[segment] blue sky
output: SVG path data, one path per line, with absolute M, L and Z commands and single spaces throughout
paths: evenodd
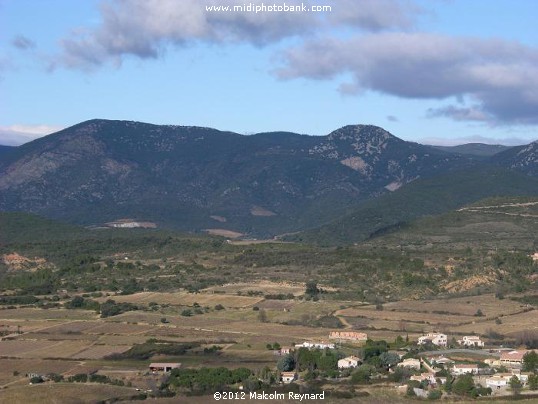
M 322 136 L 344 125 L 358 123 L 379 125 L 405 140 L 438 144 L 459 144 L 469 142 L 525 144 L 538 139 L 538 1 L 529 0 L 305 0 L 304 5 L 330 5 L 332 10 L 318 13 L 246 12 L 207 12 L 204 6 L 261 5 L 262 1 L 204 0 L 0 0 L 0 144 L 17 145 L 87 119 L 99 118 L 135 120 L 153 123 L 205 126 L 247 134 L 266 131 L 283 130 Z M 264 1 L 264 5 L 282 5 L 285 1 Z M 291 0 L 284 3 L 294 5 L 302 3 Z

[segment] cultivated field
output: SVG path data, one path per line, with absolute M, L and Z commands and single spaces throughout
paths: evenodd
M 219 303 L 226 307 L 236 308 L 252 306 L 259 302 L 264 298 L 221 294 L 207 293 L 198 293 L 196 294 L 184 292 L 170 293 L 140 292 L 135 294 L 122 296 L 120 295 L 112 297 L 117 302 L 124 302 L 142 305 L 147 305 L 152 302 L 162 304 L 192 306 L 196 303 L 202 306 L 213 307 Z M 100 298 L 99 301 L 103 302 L 109 298 Z

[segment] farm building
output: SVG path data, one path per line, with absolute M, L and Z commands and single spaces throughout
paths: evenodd
M 358 366 L 361 361 L 358 357 L 352 356 L 350 356 L 345 358 L 338 360 L 338 368 L 340 369 L 353 368 Z
M 483 347 L 485 343 L 481 340 L 479 336 L 464 336 L 462 339 L 458 340 L 458 344 L 469 347 Z
M 501 375 L 496 375 L 486 378 L 486 387 L 488 387 L 494 389 L 500 389 L 501 387 L 505 387 L 507 384 L 509 379 L 506 378 Z
M 348 331 L 332 331 L 334 332 L 330 332 L 329 337 L 331 339 L 335 339 L 341 341 L 366 342 L 367 338 L 367 333 Z
M 181 367 L 181 363 L 151 363 L 149 366 L 150 371 L 155 372 L 168 372 L 172 370 L 172 369 L 176 369 Z

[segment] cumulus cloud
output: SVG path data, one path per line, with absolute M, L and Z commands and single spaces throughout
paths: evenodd
M 0 126 L 0 145 L 17 146 L 63 129 L 64 127 L 52 125 L 12 125 L 10 126 Z
M 106 62 L 120 64 L 125 56 L 134 56 L 140 58 L 157 58 L 168 45 L 183 46 L 196 41 L 215 43 L 249 43 L 262 46 L 290 37 L 318 34 L 324 30 L 340 26 L 348 26 L 367 31 L 410 27 L 419 8 L 404 0 L 337 0 L 327 1 L 332 11 L 316 13 L 308 12 L 266 12 L 257 13 L 249 11 L 207 11 L 205 7 L 220 6 L 274 4 L 257 0 L 246 2 L 228 2 L 221 0 L 109 0 L 101 4 L 101 24 L 93 29 L 78 29 L 68 38 L 64 38 L 61 42 L 63 53 L 58 62 L 66 67 L 87 69 L 97 67 Z M 287 0 L 286 5 L 317 5 L 312 1 Z
M 346 73 L 353 75 L 353 80 L 340 87 L 346 94 L 370 90 L 405 98 L 420 99 L 470 98 L 477 102 L 474 108 L 452 107 L 430 112 L 430 116 L 448 116 L 460 120 L 484 120 L 496 124 L 538 124 L 538 49 L 513 42 L 495 39 L 459 38 L 427 33 L 384 32 L 377 34 L 362 35 L 349 39 L 325 39 L 317 41 L 313 40 L 296 48 L 285 51 L 283 55 L 283 65 L 276 72 L 280 78 L 287 79 L 302 77 L 317 79 L 330 79 Z
M 24 36 L 20 35 L 17 35 L 11 42 L 11 44 L 15 47 L 21 50 L 27 50 L 35 48 L 36 45 L 35 42 L 28 38 Z

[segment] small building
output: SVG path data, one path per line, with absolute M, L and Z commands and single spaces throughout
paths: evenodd
M 422 336 L 418 338 L 418 345 L 423 345 L 427 343 L 431 343 L 435 345 L 440 346 L 446 347 L 447 345 L 447 336 L 446 334 L 438 333 L 429 333 L 427 334 Z
M 304 342 L 301 344 L 297 344 L 296 343 L 295 348 L 299 348 L 318 349 L 335 349 L 335 345 L 334 343 L 320 342 Z
M 458 343 L 459 344 L 468 347 L 483 347 L 485 343 L 481 340 L 479 336 L 463 336 L 463 338 L 457 341 Z
M 478 374 L 479 370 L 479 368 L 477 364 L 455 364 L 452 369 L 452 373 L 453 375 L 474 374 Z
M 492 358 L 485 358 L 483 362 L 487 365 L 491 367 L 497 367 L 501 366 L 500 359 Z
M 181 367 L 181 363 L 150 363 L 149 367 L 150 371 L 155 372 L 170 372 L 172 369 L 176 369 Z
M 421 361 L 418 359 L 410 358 L 408 358 L 397 364 L 398 367 L 407 367 L 407 368 L 419 370 L 421 366 Z
M 494 390 L 496 389 L 500 389 L 501 387 L 505 387 L 508 383 L 507 379 L 499 375 L 496 375 L 486 378 L 486 387 L 488 387 Z
M 329 339 L 333 339 L 341 341 L 360 342 L 364 342 L 368 339 L 367 334 L 362 332 L 346 331 L 334 331 L 329 333 Z
M 282 372 L 281 375 L 281 380 L 282 382 L 287 384 L 292 382 L 297 379 L 297 375 L 295 372 L 291 371 L 292 372 Z
M 358 366 L 361 362 L 361 361 L 358 357 L 354 356 L 351 356 L 338 360 L 338 368 L 341 369 L 353 368 Z

